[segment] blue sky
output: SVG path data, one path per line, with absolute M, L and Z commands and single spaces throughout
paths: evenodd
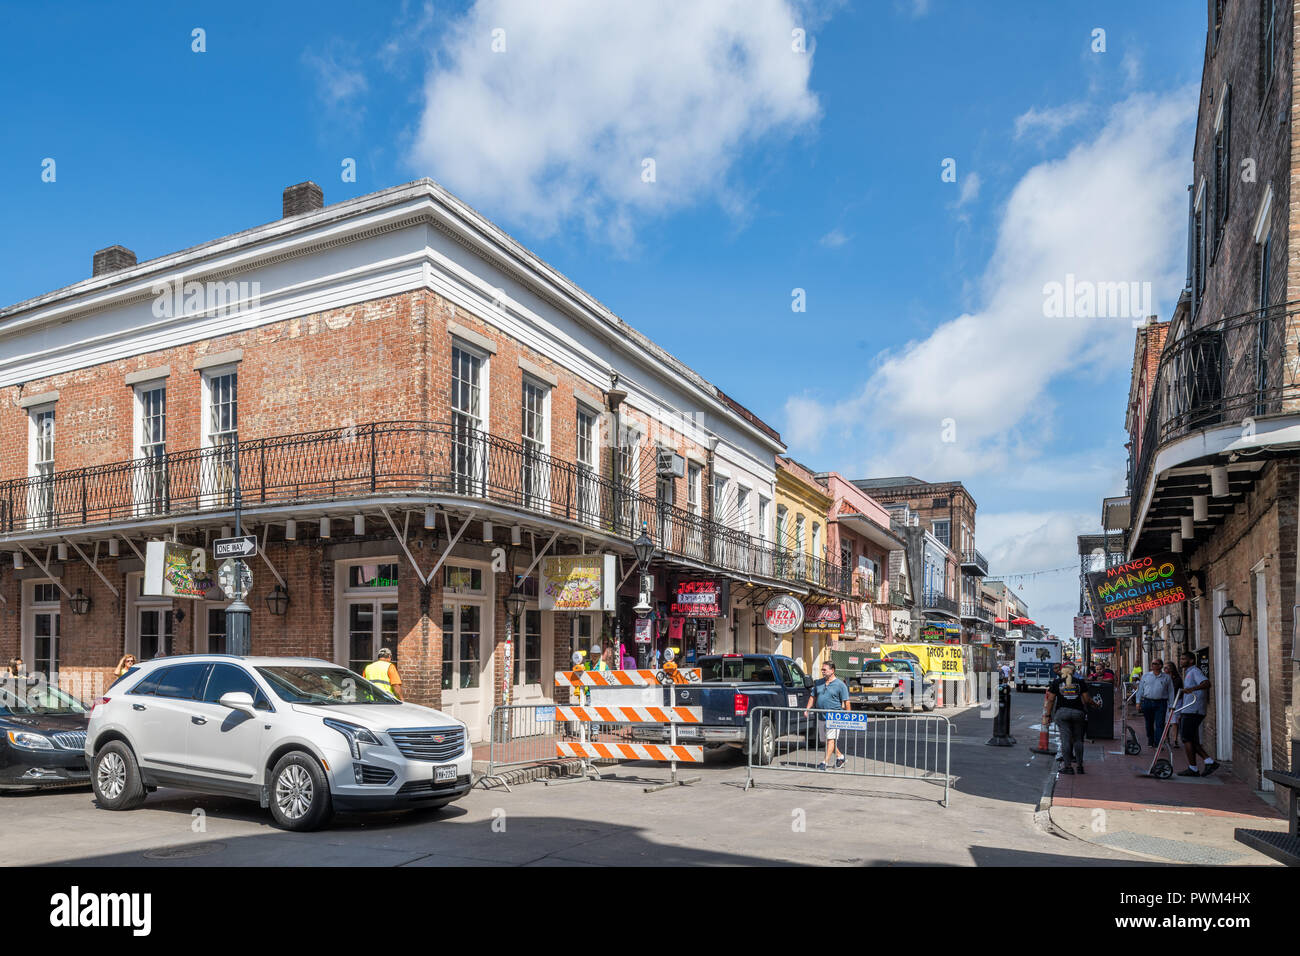
M 121 242 L 146 259 L 277 218 L 282 186 L 313 178 L 334 202 L 428 174 L 480 209 L 628 320 L 780 429 L 801 462 L 856 477 L 903 473 L 966 482 L 979 503 L 977 541 L 998 574 L 1075 565 L 1074 534 L 1095 531 L 1101 496 L 1123 492 L 1123 414 L 1133 337 L 1130 317 L 1052 318 L 1042 315 L 1043 285 L 1071 274 L 1098 282 L 1151 282 L 1153 312 L 1167 318 L 1184 276 L 1186 187 L 1205 28 L 1203 5 L 1182 2 L 1057 4 L 879 0 L 812 6 L 777 0 L 639 5 L 474 3 L 315 4 L 304 14 L 285 4 L 7 6 L 0 15 L 4 121 L 0 157 L 6 227 L 0 234 L 0 303 L 9 304 L 88 276 L 92 250 Z M 1068 571 L 1023 582 L 1032 617 L 1067 632 L 1078 587 Z M 56 182 L 41 181 L 44 158 L 56 160 Z M 341 163 L 355 159 L 356 182 L 341 182 Z M 793 290 L 804 289 L 807 312 L 792 312 Z M 944 159 L 955 159 L 956 182 L 941 180 Z M 805 51 L 792 50 L 792 28 L 806 31 Z M 205 30 L 206 52 L 192 51 L 194 28 Z M 655 159 L 655 181 L 643 181 L 644 158 Z

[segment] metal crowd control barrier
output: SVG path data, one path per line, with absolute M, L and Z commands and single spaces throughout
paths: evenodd
M 497 782 L 509 789 L 501 773 L 502 769 L 535 766 L 564 762 L 566 757 L 557 755 L 565 744 L 577 744 L 581 737 L 579 723 L 557 718 L 557 706 L 546 701 L 530 704 L 497 705 L 490 715 L 489 734 L 490 745 L 488 768 L 478 782 Z M 630 727 L 611 726 L 602 728 L 595 740 L 602 743 L 633 744 Z
M 747 728 L 749 739 L 746 790 L 754 785 L 754 776 L 765 771 L 832 774 L 864 777 L 915 778 L 944 784 L 942 806 L 948 807 L 950 788 L 951 725 L 948 718 L 937 714 L 891 714 L 865 711 L 815 710 L 805 711 L 799 708 L 761 706 L 750 709 Z M 826 744 L 823 735 L 832 736 L 844 765 L 836 767 L 836 752 L 832 750 L 832 761 L 823 772 L 818 767 L 825 759 Z

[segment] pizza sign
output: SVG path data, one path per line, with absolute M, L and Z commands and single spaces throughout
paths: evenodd
M 776 634 L 783 634 L 791 632 L 798 628 L 804 621 L 804 607 L 798 599 L 790 595 L 779 595 L 769 600 L 765 607 L 765 622 L 768 629 Z

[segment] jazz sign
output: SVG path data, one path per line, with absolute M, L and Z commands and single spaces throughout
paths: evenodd
M 1188 598 L 1188 586 L 1185 575 L 1177 557 L 1169 552 L 1135 560 L 1087 575 L 1089 598 L 1095 618 L 1104 623 L 1134 616 L 1159 607 L 1184 601 Z

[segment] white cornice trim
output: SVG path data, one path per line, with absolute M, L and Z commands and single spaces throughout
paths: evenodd
M 670 374 L 659 377 L 686 390 L 707 409 L 773 452 L 785 447 L 721 402 L 706 379 L 625 323 L 586 292 L 433 181 L 425 179 L 326 207 L 315 213 L 281 220 L 62 289 L 0 310 L 0 339 L 45 323 L 65 321 L 154 295 L 152 288 L 163 281 L 216 281 L 253 269 L 427 221 L 448 236 L 509 275 L 572 318 L 597 331 L 617 349 L 652 370 L 661 365 Z M 107 361 L 90 353 L 88 365 Z M 244 328 L 274 320 L 244 322 Z M 419 280 L 429 271 L 421 263 Z M 607 380 L 610 368 L 600 369 Z

